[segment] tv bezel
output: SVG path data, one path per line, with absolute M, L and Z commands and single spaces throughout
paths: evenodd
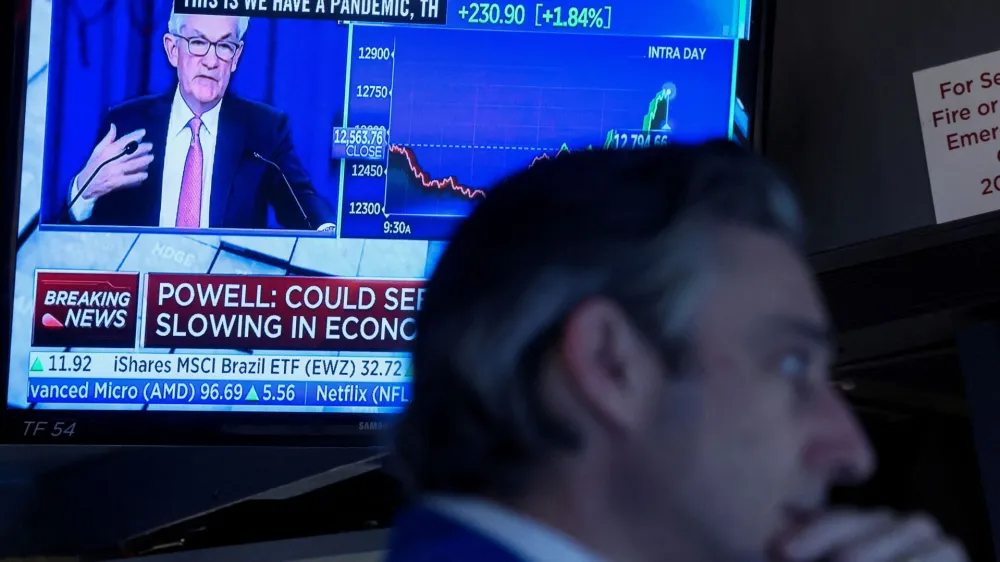
M 0 323 L 3 369 L 0 392 L 4 407 L 0 422 L 0 443 L 83 445 L 177 445 L 194 446 L 243 445 L 367 447 L 381 445 L 382 436 L 393 418 L 393 414 L 356 414 L 289 412 L 135 411 L 66 410 L 19 409 L 7 407 L 16 251 L 16 241 L 19 235 L 18 212 L 23 145 L 27 60 L 31 16 L 29 12 L 11 36 L 12 57 L 3 57 L 4 71 L 9 77 L 8 98 L 3 116 L 5 130 L 18 132 L 7 140 L 4 168 L 7 185 L 18 187 L 4 192 L 0 209 L 4 216 L 13 218 L 8 225 L 7 243 L 0 245 L 0 260 L 7 265 L 7 283 L 2 306 Z M 773 32 L 772 27 L 775 0 L 751 0 L 750 39 L 739 46 L 741 51 L 750 49 L 757 54 L 751 63 L 740 67 L 738 73 L 752 73 L 752 92 L 737 92 L 753 99 L 744 106 L 750 117 L 749 144 L 757 151 L 762 150 L 767 114 L 767 100 Z M 66 430 L 72 426 L 71 436 Z

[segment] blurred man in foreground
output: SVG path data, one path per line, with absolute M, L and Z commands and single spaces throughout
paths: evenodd
M 388 561 L 585 562 L 817 561 L 918 562 L 966 560 L 963 550 L 925 517 L 829 508 L 824 501 L 830 486 L 861 481 L 874 470 L 873 453 L 855 418 L 828 379 L 832 354 L 829 319 L 801 251 L 801 218 L 788 187 L 764 164 L 731 143 L 694 147 L 674 146 L 657 150 L 578 153 L 538 165 L 498 186 L 456 233 L 427 287 L 414 354 L 414 399 L 395 432 L 395 451 L 404 481 L 417 493 L 417 506 L 398 520 Z

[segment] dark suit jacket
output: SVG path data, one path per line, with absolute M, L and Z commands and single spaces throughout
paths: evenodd
M 405 512 L 397 519 L 391 535 L 388 555 L 384 562 L 523 562 L 520 558 L 489 538 L 444 515 L 423 507 L 416 507 Z
M 211 228 L 268 228 L 268 206 L 274 209 L 277 220 L 284 228 L 314 230 L 326 223 L 336 223 L 336 213 L 328 202 L 316 192 L 293 147 L 287 115 L 269 106 L 226 94 L 220 111 L 209 212 Z M 92 217 L 83 224 L 125 226 L 159 226 L 164 158 L 171 108 L 175 93 L 171 90 L 166 94 L 136 98 L 108 110 L 99 130 L 99 138 L 106 134 L 113 122 L 120 136 L 141 128 L 147 130 L 143 142 L 152 142 L 154 159 L 148 170 L 148 178 L 142 185 L 109 193 L 96 200 Z M 253 157 L 254 152 L 277 164 L 288 180 L 308 218 L 307 222 L 277 169 Z

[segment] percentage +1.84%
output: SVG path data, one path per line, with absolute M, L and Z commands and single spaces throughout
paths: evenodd
M 611 30 L 611 6 L 597 7 L 568 7 L 560 5 L 552 5 L 545 3 L 537 3 L 535 7 L 534 27 L 546 27 L 585 30 Z
M 597 8 L 579 7 L 569 7 L 544 3 L 537 3 L 531 8 L 524 4 L 516 3 L 502 4 L 498 3 L 476 2 L 462 5 L 457 12 L 461 19 L 469 24 L 482 25 L 520 27 L 528 24 L 537 28 L 542 27 L 578 29 L 611 30 L 611 6 Z

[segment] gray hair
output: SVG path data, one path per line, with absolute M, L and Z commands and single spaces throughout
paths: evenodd
M 172 8 L 168 24 L 168 31 L 172 34 L 179 35 L 185 19 L 187 18 L 189 14 L 176 13 Z M 242 16 L 237 18 L 237 36 L 238 40 L 242 41 L 249 26 L 250 18 Z
M 802 221 L 796 200 L 787 185 L 760 159 L 728 141 L 695 146 L 680 145 L 636 151 L 581 151 L 540 163 L 496 186 L 455 233 L 427 284 L 413 351 L 413 400 L 398 421 L 393 438 L 394 464 L 402 480 L 414 492 L 505 495 L 520 493 L 536 465 L 556 451 L 580 447 L 577 431 L 549 413 L 540 391 L 540 375 L 546 355 L 559 338 L 563 320 L 582 300 L 599 295 L 616 301 L 642 331 L 662 348 L 669 369 L 680 370 L 686 358 L 689 326 L 706 283 L 706 262 L 720 257 L 711 247 L 721 224 L 737 224 L 772 233 L 801 249 Z

